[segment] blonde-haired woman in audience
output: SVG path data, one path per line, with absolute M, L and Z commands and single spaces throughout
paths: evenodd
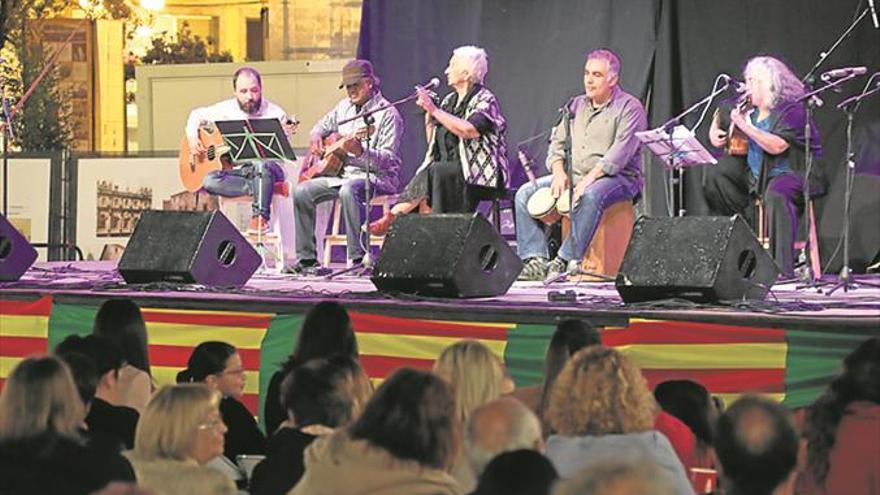
M 0 394 L 0 493 L 44 493 L 87 494 L 102 488 L 112 481 L 134 481 L 134 474 L 128 462 L 116 452 L 89 442 L 82 430 L 85 417 L 85 405 L 79 395 L 67 365 L 55 356 L 37 356 L 24 359 L 11 371 Z
M 134 449 L 129 455 L 140 485 L 165 495 L 187 495 L 202 494 L 223 495 L 236 493 L 235 484 L 227 475 L 203 465 L 223 453 L 225 426 L 219 410 L 220 394 L 201 384 L 182 384 L 163 387 L 154 395 L 140 419 L 136 432 Z
M 694 493 L 683 466 L 667 438 L 653 428 L 657 407 L 639 368 L 617 350 L 601 346 L 592 346 L 579 351 L 569 359 L 552 386 L 546 417 L 555 434 L 549 437 L 546 444 L 546 455 L 553 463 L 562 478 L 571 477 L 586 465 L 604 457 L 613 456 L 635 460 L 645 458 L 656 462 L 674 484 L 676 494 Z
M 435 363 L 434 372 L 452 384 L 456 399 L 456 413 L 461 424 L 465 424 L 474 409 L 501 396 L 503 383 L 505 379 L 505 372 L 503 363 L 487 346 L 477 340 L 462 340 L 444 349 Z M 461 488 L 468 493 L 476 487 L 476 477 L 469 465 L 465 455 L 460 451 L 452 470 L 452 474 L 458 481 Z

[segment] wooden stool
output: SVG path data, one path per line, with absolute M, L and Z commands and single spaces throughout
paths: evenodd
M 632 201 L 619 201 L 605 209 L 600 220 L 599 225 L 581 262 L 581 270 L 610 277 L 616 277 L 618 272 L 631 236 L 635 219 Z M 596 281 L 597 279 L 588 275 L 576 275 L 569 278 L 575 281 Z M 567 237 L 570 230 L 570 222 L 569 218 L 563 218 L 563 237 Z
M 332 248 L 335 246 L 347 246 L 347 240 L 346 235 L 341 233 L 342 218 L 341 203 L 337 198 L 334 202 L 331 229 L 331 233 L 324 238 L 323 259 L 323 266 L 329 266 L 332 259 Z M 371 198 L 370 204 L 372 209 L 373 206 L 381 206 L 383 215 L 388 212 L 397 201 L 397 195 L 378 195 Z M 380 236 L 370 235 L 370 248 L 375 247 L 381 247 L 384 241 L 384 236 Z
M 807 223 L 808 235 L 805 241 L 794 239 L 793 250 L 798 251 L 802 250 L 807 246 L 809 249 L 809 258 L 810 268 L 815 276 L 822 273 L 821 268 L 821 261 L 818 242 L 813 200 L 811 200 L 807 205 L 805 213 L 807 218 Z M 769 250 L 770 245 L 769 228 L 767 222 L 766 212 L 761 199 L 757 198 L 755 202 L 757 224 L 757 239 L 764 248 Z M 798 238 L 798 232 L 794 234 Z

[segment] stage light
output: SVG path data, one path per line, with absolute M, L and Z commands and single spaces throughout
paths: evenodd
M 147 10 L 156 11 L 160 11 L 164 8 L 165 4 L 165 0 L 140 0 L 140 6 Z

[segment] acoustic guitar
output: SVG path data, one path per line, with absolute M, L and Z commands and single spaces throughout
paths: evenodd
M 188 137 L 184 136 L 180 142 L 179 163 L 179 171 L 181 182 L 187 191 L 196 192 L 200 190 L 205 176 L 212 171 L 233 169 L 233 165 L 228 156 L 229 148 L 224 142 L 220 132 L 213 123 L 203 123 L 198 130 L 198 140 L 206 151 L 191 155 Z
M 300 182 L 316 177 L 336 177 L 341 173 L 345 160 L 350 148 L 352 141 L 367 139 L 375 132 L 375 126 L 371 125 L 361 128 L 352 134 L 344 135 L 333 133 L 323 139 L 324 150 L 320 156 L 310 153 L 304 158 L 301 174 L 299 178 Z

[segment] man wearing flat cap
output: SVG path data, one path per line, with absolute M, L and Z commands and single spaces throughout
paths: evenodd
M 339 197 L 345 222 L 347 241 L 347 258 L 350 265 L 361 263 L 367 244 L 366 234 L 361 228 L 365 211 L 365 197 L 366 169 L 369 164 L 372 195 L 391 194 L 398 191 L 400 166 L 399 145 L 403 129 L 403 121 L 397 110 L 391 107 L 373 114 L 370 126 L 362 118 L 341 125 L 337 123 L 387 104 L 379 88 L 380 80 L 374 73 L 372 64 L 366 60 L 352 60 L 343 67 L 340 88 L 347 92 L 347 96 L 317 122 L 310 132 L 310 153 L 318 157 L 325 155 L 325 140 L 334 134 L 343 151 L 335 154 L 342 157 L 342 167 L 338 175 L 314 177 L 301 182 L 295 187 L 293 195 L 295 209 L 297 265 L 293 269 L 294 273 L 307 274 L 314 273 L 318 266 L 315 238 L 316 205 Z

